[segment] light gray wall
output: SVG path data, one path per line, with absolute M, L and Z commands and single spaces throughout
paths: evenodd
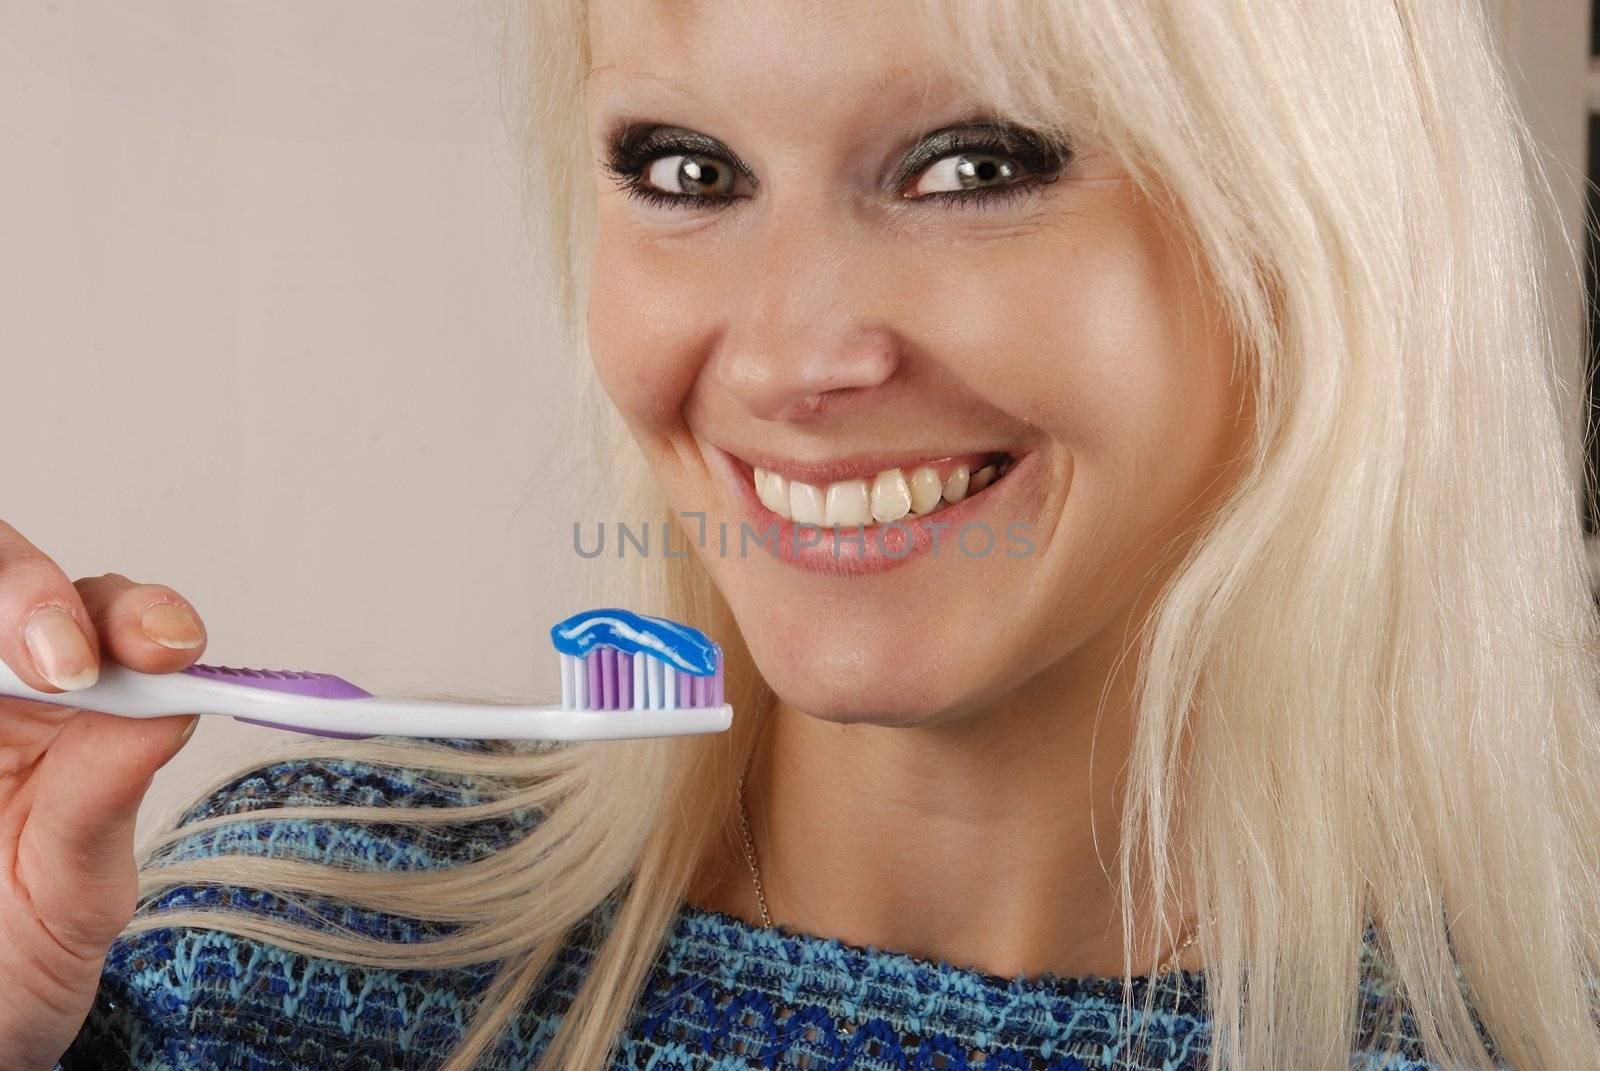
M 1584 225 L 1587 121 L 1589 101 L 1600 103 L 1600 94 L 1595 94 L 1596 78 L 1589 56 L 1591 0 L 1492 0 L 1499 10 L 1502 40 L 1528 123 L 1544 150 L 1543 163 L 1558 204 L 1562 231 L 1581 239 Z M 1556 276 L 1551 285 L 1565 317 L 1559 326 L 1565 333 L 1567 364 L 1564 372 L 1572 387 L 1569 404 L 1577 420 L 1587 406 L 1583 381 L 1583 294 L 1581 277 Z M 1600 544 L 1591 542 L 1591 564 L 1600 563 Z M 1576 509 L 1582 487 L 1574 486 L 1574 500 Z M 1549 256 L 1559 255 L 1553 240 Z
M 518 219 L 513 164 L 496 114 L 493 43 L 475 4 L 373 0 L 263 4 L 255 0 L 68 0 L 0 5 L 0 359 L 4 368 L 0 513 L 76 577 L 112 571 L 176 586 L 202 610 L 211 636 L 206 663 L 334 671 L 375 691 L 420 689 L 529 696 L 555 686 L 547 625 L 571 610 L 570 563 L 570 479 L 547 472 L 566 382 Z M 279 741 L 284 734 L 208 717 L 190 746 L 160 776 L 140 825 L 188 795 L 221 764 Z

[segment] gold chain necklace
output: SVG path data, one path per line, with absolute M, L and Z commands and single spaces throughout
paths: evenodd
M 753 748 L 739 779 L 738 787 L 740 820 L 745 860 L 752 875 L 754 886 L 763 926 L 769 929 L 774 927 L 767 905 L 759 868 L 756 860 L 750 828 L 745 787 L 747 777 L 754 755 Z M 1176 947 L 1171 955 L 1157 971 L 1157 975 L 1164 975 L 1175 970 L 1182 955 L 1193 943 L 1199 935 L 1200 927 L 1196 927 L 1184 941 Z M 1215 916 L 1210 921 L 1214 922 Z

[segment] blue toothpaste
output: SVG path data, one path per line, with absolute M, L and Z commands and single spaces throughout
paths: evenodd
M 551 627 L 552 643 L 560 653 L 582 658 L 595 647 L 609 646 L 628 653 L 644 653 L 655 657 L 683 672 L 695 676 L 715 675 L 718 659 L 716 647 L 704 633 L 671 620 L 643 615 L 619 608 L 605 608 L 579 612 Z

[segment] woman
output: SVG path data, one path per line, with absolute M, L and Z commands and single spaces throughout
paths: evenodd
M 726 644 L 736 725 L 724 735 L 520 751 L 439 743 L 325 743 L 218 783 L 145 863 L 133 922 L 131 816 L 151 772 L 181 745 L 185 718 L 137 725 L 24 703 L 9 704 L 5 975 L 25 982 L 0 1015 L 13 1066 L 421 1067 L 1572 1068 L 1600 1066 L 1589 974 L 1599 961 L 1595 621 L 1573 501 L 1580 431 L 1559 401 L 1525 138 L 1481 11 L 1466 0 L 1170 3 L 1160 0 L 692 5 L 542 0 L 507 14 L 530 182 L 597 428 L 592 517 L 647 521 L 674 510 L 695 555 L 620 563 L 596 603 L 620 601 L 702 625 Z M 140 635 L 136 610 L 155 601 L 173 626 L 192 608 L 176 591 L 111 575 L 72 583 L 15 532 L 6 543 L 0 655 L 19 672 L 73 677 L 100 655 L 158 672 L 198 657 L 198 617 L 165 648 Z M 46 603 L 67 611 L 46 636 L 92 645 L 35 663 L 21 622 Z M 772 542 L 740 554 L 741 525 Z

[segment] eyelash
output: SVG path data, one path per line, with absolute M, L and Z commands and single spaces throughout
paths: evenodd
M 682 194 L 657 189 L 644 181 L 643 174 L 649 164 L 664 156 L 683 155 L 711 159 L 736 171 L 743 170 L 722 154 L 710 151 L 700 144 L 675 141 L 669 136 L 659 139 L 648 137 L 632 144 L 625 138 L 612 142 L 609 160 L 602 161 L 603 166 L 627 195 L 646 204 L 671 208 L 707 207 L 718 211 L 741 198 L 726 195 Z M 927 193 L 910 201 L 941 201 L 951 207 L 989 209 L 1009 203 L 1055 180 L 1059 166 L 1047 171 L 1023 166 L 1025 177 L 1001 186 Z M 911 176 L 916 178 L 934 164 L 953 156 L 968 154 L 993 155 L 1021 163 L 1013 150 L 998 141 L 987 141 L 980 137 L 954 145 L 929 160 Z

